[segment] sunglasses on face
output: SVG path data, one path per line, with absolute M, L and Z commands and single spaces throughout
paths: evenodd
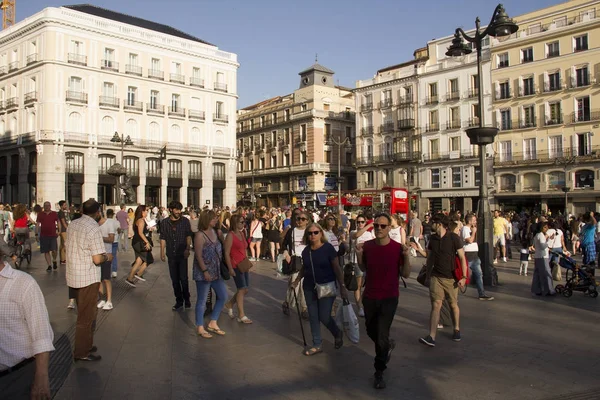
M 364 224 L 365 223 L 364 219 L 363 221 L 356 221 L 358 225 L 359 224 Z
M 316 230 L 318 231 L 310 231 L 308 232 L 309 236 L 315 236 L 321 233 L 319 232 L 321 231 Z
M 382 229 L 382 230 L 387 228 L 390 225 L 386 224 L 380 224 L 374 223 L 373 225 L 375 229 Z
M 303 217 L 297 217 L 296 220 L 299 221 L 307 221 L 307 218 Z
M 327 220 L 335 221 L 335 218 L 333 217 L 328 217 Z

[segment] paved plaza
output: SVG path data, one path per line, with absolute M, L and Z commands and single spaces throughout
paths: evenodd
M 323 328 L 324 352 L 313 357 L 302 356 L 302 338 L 297 315 L 284 316 L 280 306 L 287 283 L 277 277 L 272 263 L 262 261 L 251 275 L 251 286 L 246 309 L 255 324 L 243 326 L 223 314 L 218 322 L 227 335 L 206 340 L 195 335 L 194 309 L 177 312 L 170 310 L 174 301 L 167 266 L 158 260 L 146 273 L 147 282 L 130 289 L 124 282 L 124 274 L 133 259 L 133 252 L 119 253 L 119 278 L 115 280 L 114 311 L 99 311 L 95 338 L 102 360 L 96 363 L 72 363 L 71 352 L 76 312 L 66 308 L 68 301 L 64 267 L 48 274 L 37 250 L 31 266 L 23 268 L 33 275 L 43 289 L 55 335 L 55 351 L 51 356 L 50 377 L 54 399 L 162 399 L 442 399 L 600 399 L 600 384 L 597 380 L 600 357 L 599 299 L 592 299 L 577 292 L 570 298 L 532 298 L 529 291 L 530 277 L 518 277 L 516 262 L 498 265 L 502 285 L 488 291 L 497 298 L 491 302 L 478 301 L 474 287 L 460 297 L 462 342 L 451 342 L 451 328 L 439 332 L 435 349 L 418 344 L 418 338 L 427 332 L 429 309 L 428 292 L 414 280 L 423 259 L 416 259 L 407 289 L 401 288 L 399 307 L 392 328 L 392 336 L 397 343 L 386 377 L 388 388 L 380 392 L 372 388 L 374 347 L 365 332 L 362 318 L 360 343 L 354 346 L 347 339 L 343 348 L 336 351 L 329 333 Z M 310 342 L 309 323 L 303 323 Z M 192 285 L 192 302 L 194 306 L 196 289 Z M 231 280 L 228 284 L 230 293 L 234 285 Z

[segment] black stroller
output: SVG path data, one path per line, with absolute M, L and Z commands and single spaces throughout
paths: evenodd
M 594 274 L 595 264 L 579 265 L 573 258 L 557 252 L 550 251 L 551 254 L 556 257 L 559 266 L 566 269 L 565 275 L 566 283 L 556 285 L 555 289 L 557 293 L 561 293 L 564 297 L 571 297 L 574 291 L 580 291 L 588 295 L 592 298 L 596 298 L 598 296 L 598 292 L 597 288 L 598 284 L 595 279 Z M 556 261 L 554 261 L 552 267 L 557 263 Z

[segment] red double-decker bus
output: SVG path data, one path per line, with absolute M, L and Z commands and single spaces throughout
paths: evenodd
M 371 209 L 375 212 L 384 212 L 392 214 L 396 213 L 406 220 L 410 207 L 410 201 L 408 191 L 402 188 L 395 188 L 385 187 L 379 190 L 364 190 L 342 191 L 341 196 L 342 205 L 345 211 L 358 212 L 367 209 Z M 326 207 L 338 208 L 338 195 L 337 191 L 331 191 L 327 193 Z

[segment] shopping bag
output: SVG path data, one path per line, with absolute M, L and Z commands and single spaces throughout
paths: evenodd
M 560 265 L 557 263 L 553 263 L 552 270 L 552 277 L 554 281 L 562 281 L 562 273 Z
M 355 313 L 351 304 L 344 302 L 343 309 L 343 324 L 346 335 L 351 342 L 355 344 L 359 343 L 359 324 L 358 319 Z
M 283 265 L 283 261 L 285 258 L 285 256 L 283 254 L 279 254 L 277 257 L 277 272 L 281 274 L 282 272 Z
M 341 304 L 334 304 L 335 307 L 337 305 L 334 320 L 339 329 L 344 329 L 343 309 L 342 305 Z

